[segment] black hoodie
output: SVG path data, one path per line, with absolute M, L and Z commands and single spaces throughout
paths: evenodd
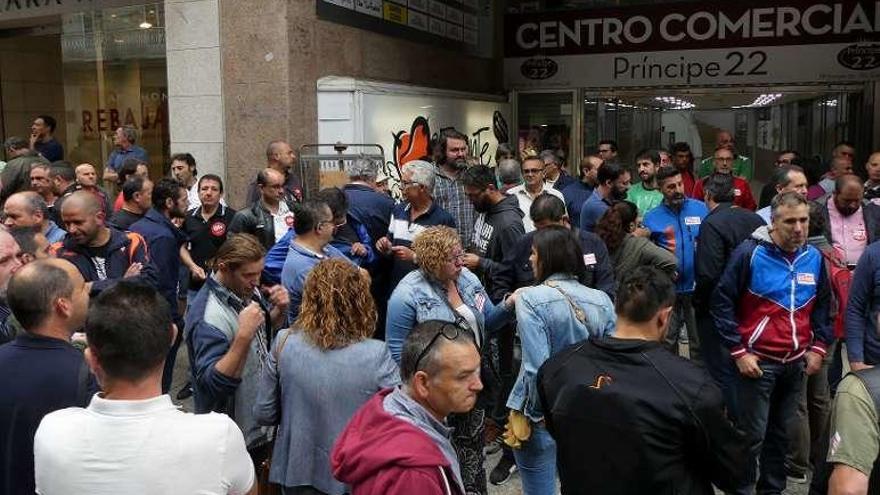
M 504 258 L 504 252 L 512 249 L 525 234 L 522 218 L 523 214 L 519 207 L 518 200 L 513 196 L 505 196 L 502 200 L 490 207 L 488 211 L 479 213 L 476 219 L 474 233 L 472 241 L 472 249 L 481 257 L 478 272 L 485 284 L 492 280 L 492 272 L 501 268 L 501 263 Z M 492 294 L 492 289 L 487 286 L 487 291 Z

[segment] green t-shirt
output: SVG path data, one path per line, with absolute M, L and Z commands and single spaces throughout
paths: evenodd
M 753 177 L 753 166 L 751 160 L 747 157 L 740 155 L 735 158 L 732 168 L 732 172 L 734 176 L 742 177 L 748 181 L 751 181 Z M 714 157 L 711 156 L 701 161 L 698 172 L 699 179 L 707 176 L 714 172 Z
M 827 461 L 847 465 L 869 476 L 880 451 L 880 428 L 874 403 L 861 380 L 855 376 L 849 375 L 840 382 L 834 402 L 832 416 L 832 429 Z
M 636 204 L 638 208 L 640 217 L 645 215 L 649 211 L 661 203 L 663 199 L 662 193 L 661 193 L 656 189 L 646 189 L 641 182 L 630 187 L 627 194 L 627 200 Z

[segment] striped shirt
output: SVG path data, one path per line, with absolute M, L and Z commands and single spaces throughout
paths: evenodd
M 443 225 L 455 228 L 456 224 L 451 214 L 439 206 L 436 202 L 432 202 L 427 211 L 416 218 L 411 220 L 411 205 L 407 203 L 398 203 L 392 212 L 389 227 L 388 238 L 393 246 L 401 246 L 410 247 L 416 236 L 427 228 L 432 226 Z M 404 276 L 417 267 L 411 262 L 405 261 L 394 258 L 391 279 L 391 288 L 395 287 Z

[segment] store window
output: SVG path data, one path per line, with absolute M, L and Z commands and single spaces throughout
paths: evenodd
M 517 98 L 518 112 L 518 146 L 521 156 L 536 154 L 544 150 L 551 150 L 556 151 L 568 161 L 572 151 L 573 103 L 575 91 L 562 91 L 560 92 L 530 93 L 520 93 Z
M 134 126 L 138 135 L 137 144 L 146 150 L 150 160 L 151 176 L 160 177 L 169 157 L 168 144 L 167 77 L 165 50 L 164 9 L 162 2 L 60 15 L 53 22 L 5 29 L 0 25 L 0 129 L 4 137 L 17 136 L 28 138 L 31 123 L 38 114 L 51 115 L 58 123 L 55 136 L 64 147 L 64 158 L 75 165 L 86 162 L 94 164 L 100 172 L 114 148 L 113 135 L 119 126 Z

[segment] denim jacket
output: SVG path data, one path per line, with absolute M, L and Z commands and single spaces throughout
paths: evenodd
M 460 319 L 447 302 L 445 291 L 435 282 L 428 279 L 422 270 L 414 270 L 405 276 L 397 286 L 392 294 L 388 304 L 386 328 L 386 342 L 395 361 L 399 364 L 404 341 L 409 333 L 418 323 L 429 320 L 437 320 L 455 322 Z M 511 320 L 514 313 L 513 307 L 502 303 L 497 305 L 493 304 L 477 276 L 463 267 L 456 284 L 462 300 L 473 312 L 479 327 L 478 343 L 487 341 L 490 334 L 498 330 Z
M 604 337 L 611 335 L 615 330 L 616 316 L 612 302 L 606 293 L 583 286 L 568 274 L 553 274 L 542 284 L 524 290 L 518 296 L 516 304 L 517 329 L 522 343 L 522 362 L 518 377 L 507 401 L 507 407 L 522 412 L 534 422 L 543 420 L 543 413 L 538 395 L 536 380 L 538 370 L 545 361 L 566 347 L 584 340 L 591 336 Z M 566 297 L 556 288 L 550 287 L 547 282 L 557 285 L 585 314 L 586 325 L 580 323 Z

